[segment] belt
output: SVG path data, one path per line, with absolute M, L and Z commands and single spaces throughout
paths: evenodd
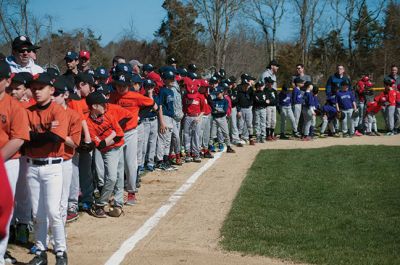
M 157 119 L 156 115 L 155 117 L 144 118 L 143 121 L 153 121 Z
M 63 162 L 63 159 L 61 158 L 53 158 L 41 159 L 37 159 L 27 158 L 27 162 L 33 165 L 43 166 L 44 165 L 59 164 Z

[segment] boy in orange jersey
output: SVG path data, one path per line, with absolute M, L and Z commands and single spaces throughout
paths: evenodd
M 6 89 L 11 83 L 11 70 L 9 65 L 4 61 L 0 61 L 0 142 L 0 152 L 5 162 L 5 166 L 13 195 L 14 196 L 19 173 L 20 161 L 20 155 L 19 150 L 25 141 L 29 140 L 28 118 L 26 112 L 17 101 L 7 94 L 5 93 Z M 4 256 L 6 253 L 7 244 L 9 235 L 8 230 L 3 240 L 0 240 L 0 264 L 4 264 Z M 11 219 L 10 217 L 6 225 L 9 226 Z
M 110 103 L 116 104 L 128 110 L 133 114 L 133 118 L 127 122 L 124 135 L 125 140 L 125 144 L 123 149 L 125 162 L 125 171 L 128 182 L 128 198 L 127 205 L 133 205 L 136 201 L 135 193 L 137 192 L 136 184 L 137 178 L 137 149 L 138 135 L 137 130 L 139 109 L 145 107 L 150 107 L 154 106 L 154 102 L 153 98 L 147 97 L 138 93 L 129 90 L 133 82 L 131 74 L 120 72 L 113 75 L 113 83 L 117 91 L 112 92 L 110 98 Z
M 117 120 L 111 113 L 107 111 L 107 100 L 104 94 L 100 92 L 93 92 L 86 97 L 86 101 L 90 109 L 90 112 L 87 121 L 91 136 L 104 161 L 105 174 L 104 181 L 104 185 L 101 190 L 99 198 L 97 198 L 92 213 L 95 217 L 102 218 L 107 217 L 103 207 L 107 205 L 112 193 L 114 193 L 114 204 L 109 213 L 110 216 L 117 217 L 121 215 L 124 202 L 123 199 L 124 173 L 124 159 L 123 155 L 124 133 Z
M 36 103 L 32 97 L 28 97 L 27 92 L 29 88 L 29 84 L 32 79 L 32 75 L 30 73 L 26 72 L 22 72 L 14 75 L 10 86 L 8 89 L 10 93 L 10 95 L 20 102 L 23 106 L 24 108 L 28 108 Z
M 66 241 L 64 227 L 60 211 L 60 204 L 63 185 L 62 166 L 65 143 L 68 133 L 67 113 L 63 108 L 52 101 L 54 90 L 52 77 L 46 73 L 42 73 L 34 77 L 30 85 L 37 104 L 29 108 L 28 116 L 30 131 L 30 140 L 25 148 L 28 163 L 27 176 L 28 187 L 32 205 L 32 213 L 34 221 L 35 237 L 35 245 L 37 250 L 34 257 L 29 264 L 47 264 L 47 236 L 48 232 L 47 219 L 54 238 L 54 250 L 56 254 L 57 265 L 67 264 L 68 262 L 66 251 Z
M 67 118 L 64 122 L 68 124 L 68 129 L 67 136 L 65 142 L 65 151 L 63 157 L 64 160 L 62 164 L 63 174 L 63 186 L 60 207 L 61 211 L 61 215 L 64 225 L 65 225 L 67 217 L 68 200 L 73 173 L 72 159 L 75 153 L 75 149 L 79 146 L 81 139 L 81 133 L 82 129 L 81 116 L 77 111 L 73 110 L 67 106 L 66 99 L 69 97 L 68 86 L 63 77 L 60 77 L 55 80 L 54 85 L 55 90 L 53 96 L 53 101 L 59 105 L 65 110 L 67 114 Z

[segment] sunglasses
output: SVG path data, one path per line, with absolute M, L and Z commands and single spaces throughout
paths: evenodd
M 19 49 L 17 50 L 19 53 L 23 53 L 22 54 L 26 52 L 29 53 L 35 50 L 31 49 Z

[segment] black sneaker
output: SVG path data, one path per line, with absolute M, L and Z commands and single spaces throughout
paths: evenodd
M 289 137 L 284 134 L 280 134 L 280 139 L 283 140 L 288 140 L 291 138 Z
M 34 258 L 27 264 L 30 265 L 46 265 L 48 264 L 47 259 L 47 253 L 44 251 L 37 251 Z
M 68 263 L 67 253 L 65 251 L 63 252 L 64 251 L 60 251 L 56 253 L 56 265 L 67 265 Z
M 4 259 L 6 263 L 15 264 L 17 263 L 17 260 L 12 256 L 11 255 L 8 250 L 7 252 L 6 250 L 6 253 L 4 255 Z
M 231 146 L 227 146 L 227 153 L 235 153 L 235 151 L 234 148 L 233 150 Z

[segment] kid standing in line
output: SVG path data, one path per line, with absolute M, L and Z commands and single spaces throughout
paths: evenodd
M 267 137 L 266 132 L 266 109 L 267 105 L 266 100 L 266 94 L 264 90 L 265 86 L 264 81 L 260 81 L 255 84 L 256 90 L 254 94 L 254 103 L 253 103 L 255 119 L 255 127 L 257 142 L 262 143 L 264 143 L 264 138 Z
M 280 92 L 278 96 L 278 100 L 280 111 L 281 119 L 280 134 L 280 138 L 281 140 L 288 139 L 290 138 L 285 134 L 286 121 L 288 117 L 291 123 L 293 131 L 293 136 L 299 139 L 300 135 L 298 132 L 297 125 L 298 124 L 296 124 L 292 108 L 292 96 L 290 92 L 288 90 L 288 86 L 284 85 L 281 92 Z
M 345 137 L 349 137 L 353 135 L 355 131 L 354 124 L 352 120 L 352 116 L 354 111 L 358 112 L 357 107 L 355 101 L 354 94 L 350 91 L 349 90 L 349 84 L 347 81 L 343 81 L 341 85 L 342 86 L 341 90 L 337 92 L 337 100 L 336 107 L 337 111 L 341 111 L 346 114 L 345 115 L 344 119 L 342 121 L 342 128 L 343 136 Z M 350 125 L 350 129 L 348 129 L 349 124 Z
M 306 88 L 303 98 L 304 99 L 303 104 L 303 109 L 302 109 L 304 121 L 303 137 L 303 141 L 307 141 L 311 140 L 310 133 L 310 129 L 312 125 L 313 118 L 316 114 L 315 112 L 315 108 L 313 103 L 314 99 L 312 94 L 313 84 L 309 82 L 304 83 L 305 90 Z
M 275 131 L 276 123 L 276 108 L 278 101 L 276 91 L 273 87 L 274 80 L 271 79 L 271 77 L 267 77 L 264 79 L 266 86 L 266 106 L 267 104 L 266 113 L 266 120 L 267 118 L 266 127 L 266 131 L 267 141 L 277 140 L 277 138 L 274 131 Z

